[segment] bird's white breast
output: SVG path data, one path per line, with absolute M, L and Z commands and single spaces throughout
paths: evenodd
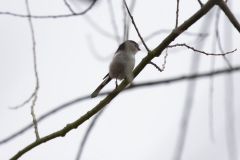
M 126 78 L 132 71 L 135 65 L 135 54 L 127 53 L 127 54 L 122 51 L 120 51 L 115 54 L 110 65 L 109 70 L 109 74 L 111 78 L 116 78 L 121 80 L 122 79 Z

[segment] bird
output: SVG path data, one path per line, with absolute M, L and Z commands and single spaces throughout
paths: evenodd
M 121 80 L 129 77 L 130 79 L 131 77 L 131 73 L 134 68 L 135 64 L 135 54 L 139 51 L 140 51 L 139 45 L 134 41 L 132 40 L 126 40 L 120 45 L 115 53 L 109 66 L 109 71 L 107 75 L 103 78 L 103 81 L 91 95 L 91 98 L 97 97 L 99 93 L 112 79 L 116 79 L 115 83 L 118 88 L 117 79 Z

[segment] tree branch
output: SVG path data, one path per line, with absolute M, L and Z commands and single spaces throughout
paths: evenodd
M 165 48 L 163 47 L 167 46 L 166 47 L 176 38 L 183 32 L 186 30 L 198 20 L 210 10 L 215 4 L 216 3 L 215 0 L 209 0 L 203 7 L 187 20 L 181 25 L 177 28 L 173 30 L 171 34 L 163 40 L 161 44 L 152 51 L 152 53 L 157 53 L 153 56 L 160 56 L 162 52 Z
M 200 1 L 202 0 L 198 0 L 199 3 L 202 8 L 204 4 Z
M 220 74 L 236 72 L 236 71 L 240 71 L 240 66 L 236 66 L 238 67 L 234 67 L 233 70 L 225 69 L 220 70 L 216 71 L 213 72 L 213 71 L 208 72 L 199 74 L 195 74 L 186 76 L 182 76 L 174 78 L 167 79 L 150 82 L 148 83 L 146 82 L 132 85 L 124 90 L 122 91 L 125 91 L 137 88 L 142 87 L 153 85 L 160 85 L 168 83 L 172 83 L 181 81 L 186 80 L 196 79 L 201 78 L 218 75 Z M 37 119 L 38 124 L 39 123 L 46 118 L 66 108 L 82 101 L 90 99 L 90 95 L 86 95 L 86 96 L 81 97 L 70 101 L 66 103 L 55 108 L 41 116 Z M 19 131 L 18 131 L 10 136 L 0 141 L 0 145 L 2 145 L 15 138 L 26 131 L 30 129 L 33 125 L 32 122 L 25 127 Z M 98 97 L 107 95 L 112 92 L 111 91 L 107 91 L 99 94 Z
M 121 42 L 119 34 L 117 25 L 115 20 L 115 16 L 113 7 L 112 2 L 111 0 L 108 0 L 109 11 L 110 15 L 109 13 L 110 16 L 113 28 L 114 31 L 116 36 L 114 37 L 116 37 L 116 41 L 117 41 L 119 45 Z
M 76 14 L 69 4 L 68 4 L 67 0 L 64 0 L 64 2 L 68 9 L 74 14 Z
M 218 5 L 222 10 L 234 26 L 238 31 L 239 33 L 240 31 L 240 25 L 239 23 L 233 14 L 228 7 L 226 3 L 222 0 L 218 0 L 218 4 L 217 2 Z
M 148 48 L 143 39 L 142 36 L 141 36 L 139 31 L 134 21 L 133 16 L 132 16 L 128 7 L 125 0 L 123 0 L 124 2 L 124 4 L 132 21 L 133 24 L 136 30 L 138 35 L 142 42 L 148 52 L 150 52 L 149 48 Z
M 131 81 L 127 80 L 125 80 L 105 98 L 98 103 L 100 104 L 97 105 L 91 110 L 72 123 L 67 124 L 64 128 L 51 134 L 41 138 L 37 141 L 34 142 L 21 150 L 15 155 L 11 158 L 12 160 L 18 158 L 30 150 L 43 143 L 58 137 L 64 137 L 67 133 L 73 129 L 75 129 L 99 111 L 105 106 L 113 99 L 122 91 L 124 90 Z M 174 32 L 173 32 L 166 38 L 165 38 L 163 42 L 152 51 L 150 51 L 148 55 L 144 58 L 142 60 L 139 64 L 134 70 L 132 74 L 133 79 L 137 76 L 154 57 L 159 56 L 160 56 L 162 51 L 176 38 L 184 31 L 192 25 L 208 12 L 215 4 L 215 0 L 209 0 L 202 8 L 175 30 L 179 31 L 179 35 Z
M 19 14 L 8 12 L 0 12 L 0 15 L 9 15 L 17 17 L 26 18 L 30 17 L 31 18 L 45 19 L 48 18 L 63 18 L 77 16 L 82 15 L 88 12 L 93 6 L 97 0 L 94 0 L 92 4 L 84 11 L 80 13 L 73 14 L 59 15 L 53 15 L 43 16 L 29 15 L 25 15 Z
M 215 28 L 215 33 L 218 44 L 219 50 L 222 52 L 220 53 L 224 53 L 221 42 L 220 37 L 218 26 L 219 26 L 220 11 L 220 7 L 217 11 L 216 19 Z M 230 68 L 232 68 L 232 65 L 231 64 L 225 56 L 223 56 L 223 58 L 226 63 L 229 67 Z
M 187 47 L 187 48 L 192 50 L 196 52 L 202 53 L 208 56 L 208 55 L 219 56 L 224 56 L 231 53 L 235 52 L 237 49 L 236 49 L 232 51 L 220 54 L 208 53 L 207 53 L 203 51 L 201 51 L 189 46 L 184 43 L 182 44 L 169 45 L 168 48 L 171 48 L 179 46 L 183 46 Z
M 175 28 L 179 27 L 178 26 L 178 22 L 179 12 L 179 0 L 177 0 L 177 4 L 176 15 L 176 21 Z
M 31 18 L 29 17 L 28 19 L 30 27 L 32 39 L 33 47 L 32 46 L 33 52 L 34 67 L 34 71 L 36 80 L 36 85 L 35 90 L 31 97 L 29 98 L 33 98 L 32 104 L 31 107 L 31 114 L 33 119 L 34 129 L 36 137 L 36 140 L 40 139 L 38 130 L 38 126 L 35 115 L 34 111 L 34 107 L 37 99 L 37 95 L 39 88 L 39 81 L 37 69 L 36 54 L 36 48 L 35 48 L 36 46 L 34 30 Z M 29 0 L 26 0 L 25 3 L 26 3 L 26 7 L 28 15 L 31 15 L 30 12 L 28 1 Z M 29 100 L 25 101 L 25 102 L 29 102 L 27 101 Z

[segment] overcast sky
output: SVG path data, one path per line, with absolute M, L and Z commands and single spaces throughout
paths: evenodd
M 86 15 L 66 18 L 46 19 L 33 19 L 36 42 L 37 67 L 39 75 L 40 87 L 35 108 L 35 113 L 37 118 L 57 107 L 76 98 L 91 94 L 102 81 L 103 77 L 108 73 L 108 67 L 112 56 L 117 49 L 119 44 L 113 36 L 106 37 L 91 25 L 89 18 L 110 35 L 114 35 L 114 33 L 107 0 L 98 1 Z M 166 160 L 173 159 L 175 153 L 181 126 L 181 121 L 188 91 L 189 80 L 172 83 L 143 87 L 120 93 L 106 108 L 93 128 L 82 154 L 81 160 Z M 195 89 L 192 95 L 192 102 L 184 148 L 182 155 L 182 160 L 229 160 L 227 145 L 226 130 L 228 126 L 226 120 L 228 110 L 227 100 L 232 98 L 234 127 L 236 150 L 240 155 L 240 71 L 230 74 L 223 74 L 214 76 L 213 107 L 213 127 L 214 143 L 211 138 L 209 114 L 210 92 L 210 77 L 195 80 Z M 34 73 L 31 32 L 27 18 L 22 18 L 5 15 L 0 15 L 0 76 L 0 129 L 0 140 L 3 140 L 32 122 L 30 111 L 31 102 L 16 110 L 11 110 L 7 107 L 19 105 L 31 96 L 36 85 Z M 137 0 L 133 12 L 135 21 L 143 38 L 157 31 L 164 30 L 168 31 L 161 34 L 156 34 L 146 42 L 150 49 L 155 49 L 175 26 L 176 8 L 176 1 Z M 197 73 L 211 72 L 213 57 L 194 52 L 184 47 L 169 49 L 165 71 L 160 73 L 154 66 L 149 65 L 134 79 L 133 83 L 149 82 L 177 77 L 190 74 L 192 69 L 192 63 L 198 63 Z M 64 138 L 57 138 L 36 147 L 22 156 L 20 160 L 39 160 L 46 159 L 71 160 L 75 159 L 84 134 L 92 119 L 91 118 L 76 129 L 71 131 Z M 46 118 L 38 124 L 40 137 L 45 136 L 63 128 L 67 124 L 74 121 L 98 104 L 104 97 L 100 96 L 93 99 L 88 99 L 70 106 Z M 205 33 L 209 35 L 202 39 L 194 35 L 183 34 L 171 44 L 185 43 L 193 47 L 212 53 L 215 33 L 215 22 L 217 7 L 214 7 L 206 27 L 204 17 L 188 29 L 189 33 Z M 231 25 L 224 25 L 229 22 L 224 13 L 220 12 L 219 30 L 224 52 L 239 49 L 230 56 L 225 56 L 230 60 L 233 67 L 240 65 L 239 32 Z M 71 14 L 62 0 L 29 0 L 31 15 L 54 15 Z M 35 136 L 33 128 L 10 141 L 0 145 L 0 159 L 9 159 L 26 146 L 35 141 Z M 180 1 L 179 12 L 179 26 L 201 7 L 197 0 Z M 27 14 L 24 0 L 0 0 L 0 12 L 6 11 L 19 14 Z M 116 23 L 122 42 L 123 28 L 123 8 L 121 0 L 112 0 Z M 82 12 L 89 4 L 73 0 L 68 2 L 76 12 Z M 229 68 L 222 56 L 215 56 L 214 70 Z M 230 7 L 240 22 L 239 1 L 233 0 Z M 147 53 L 143 45 L 139 45 L 142 51 L 136 54 L 136 66 Z M 129 38 L 140 44 L 140 40 L 131 23 Z M 163 63 L 165 52 L 153 61 L 161 67 Z M 115 88 L 115 82 L 110 82 L 102 91 L 108 91 Z M 227 92 L 232 83 L 233 92 Z M 214 53 L 221 53 L 217 46 Z M 191 59 L 198 54 L 196 62 Z M 229 82 L 230 75 L 233 83 Z M 204 48 L 197 48 L 201 44 Z

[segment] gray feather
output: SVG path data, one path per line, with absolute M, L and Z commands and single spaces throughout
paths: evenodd
M 91 98 L 97 97 L 99 93 L 105 86 L 106 85 L 112 80 L 110 77 L 111 76 L 107 76 L 106 78 L 97 88 L 91 95 Z

